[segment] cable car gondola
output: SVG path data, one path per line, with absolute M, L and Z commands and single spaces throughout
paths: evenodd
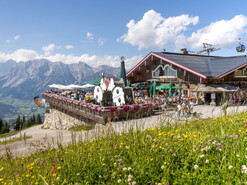
M 245 45 L 244 45 L 239 42 L 239 44 L 238 46 L 237 44 L 236 51 L 239 52 L 244 52 L 245 50 Z M 239 40 L 240 42 L 241 38 L 239 38 Z

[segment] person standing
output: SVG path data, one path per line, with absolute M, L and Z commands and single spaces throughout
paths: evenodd
M 226 110 L 228 106 L 228 102 L 229 104 L 228 100 L 222 105 L 221 109 L 222 107 L 222 111 L 224 115 L 225 117 L 227 114 Z
M 193 103 L 194 105 L 192 98 L 190 101 L 190 112 L 192 115 L 193 111 Z
M 177 110 L 176 115 L 178 119 L 179 119 L 181 112 L 181 108 L 182 108 L 180 103 L 178 103 L 177 108 Z

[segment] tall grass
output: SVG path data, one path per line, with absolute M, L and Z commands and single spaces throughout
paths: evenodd
M 141 126 L 132 129 L 129 133 L 119 134 L 113 132 L 110 134 L 105 133 L 104 130 L 99 131 L 97 139 L 93 140 L 89 140 L 90 136 L 90 132 L 85 133 L 88 137 L 88 141 L 84 142 L 82 138 L 78 143 L 74 138 L 72 145 L 65 147 L 58 143 L 58 149 L 52 149 L 26 157 L 16 158 L 7 157 L 0 160 L 0 183 L 13 184 L 160 184 L 241 184 L 247 181 L 247 140 L 247 113 L 243 113 L 216 119 L 196 120 L 186 121 L 185 123 L 165 124 L 168 118 L 162 116 L 159 123 L 153 123 L 153 128 L 142 130 Z

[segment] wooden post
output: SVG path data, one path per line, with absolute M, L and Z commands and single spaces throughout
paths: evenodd
M 107 114 L 107 119 L 108 131 L 110 138 L 112 134 L 112 125 L 111 118 L 111 114 L 109 111 Z

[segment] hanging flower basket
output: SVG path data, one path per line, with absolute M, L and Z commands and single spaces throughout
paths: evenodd
M 109 110 L 111 112 L 115 112 L 117 110 L 116 107 L 110 107 Z
M 128 105 L 124 105 L 123 107 L 123 111 L 127 112 L 129 110 L 129 106 Z

